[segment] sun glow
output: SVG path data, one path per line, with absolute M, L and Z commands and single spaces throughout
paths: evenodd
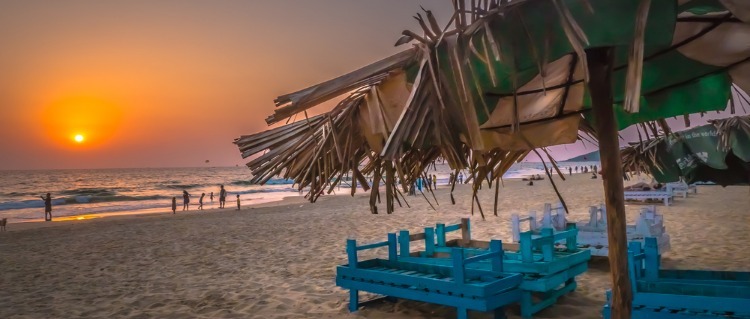
M 75 145 L 77 150 L 85 146 L 86 149 L 96 148 L 109 143 L 114 136 L 121 121 L 122 113 L 119 108 L 112 103 L 101 99 L 89 97 L 75 97 L 71 98 L 63 98 L 49 104 L 40 115 L 44 122 L 43 126 L 48 137 L 56 144 L 64 147 Z

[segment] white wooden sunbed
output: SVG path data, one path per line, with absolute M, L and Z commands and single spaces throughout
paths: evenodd
M 606 214 L 605 206 L 601 205 L 599 207 L 593 206 L 589 208 L 589 222 L 575 222 L 578 231 L 577 242 L 580 247 L 590 249 L 593 256 L 608 256 L 608 244 Z M 655 206 L 649 206 L 641 209 L 641 213 L 635 224 L 626 226 L 626 230 L 628 241 L 645 241 L 645 237 L 656 237 L 660 254 L 671 250 L 670 238 L 663 224 L 663 215 L 657 214 Z M 520 238 L 521 222 L 529 221 L 529 230 L 536 231 L 542 228 L 552 228 L 557 231 L 565 230 L 568 223 L 562 204 L 553 205 L 545 204 L 542 220 L 537 219 L 536 212 L 532 211 L 528 216 L 520 217 L 515 213 L 512 217 L 512 233 L 514 242 L 518 242 Z
M 658 190 L 654 191 L 624 191 L 624 200 L 636 200 L 640 201 L 655 200 L 659 200 L 664 202 L 665 206 L 669 206 L 672 201 L 673 203 L 674 197 L 672 192 L 668 190 Z

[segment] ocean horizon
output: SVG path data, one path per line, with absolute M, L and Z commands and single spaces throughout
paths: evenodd
M 218 196 L 221 184 L 228 191 L 227 208 L 233 208 L 238 194 L 244 207 L 281 200 L 286 197 L 301 196 L 299 191 L 293 187 L 293 180 L 273 177 L 266 185 L 257 185 L 250 182 L 252 175 L 245 166 L 235 167 L 193 167 L 147 168 L 73 169 L 31 170 L 1 170 L 0 176 L 0 218 L 7 218 L 10 223 L 43 221 L 44 201 L 39 197 L 51 192 L 54 218 L 90 215 L 97 217 L 112 215 L 164 212 L 171 210 L 171 198 L 177 197 L 178 210 L 182 210 L 182 191 L 186 191 L 191 195 L 190 210 L 197 210 L 200 194 L 206 194 L 203 201 L 205 209 L 218 208 Z M 513 165 L 503 178 L 519 178 L 530 175 L 545 174 L 542 162 L 524 162 Z M 438 170 L 431 172 L 436 175 L 439 185 L 448 183 L 449 171 L 445 165 L 438 165 Z M 595 162 L 558 162 L 561 168 L 599 164 Z M 334 194 L 348 194 L 351 186 L 346 180 L 340 187 L 334 190 Z M 214 195 L 213 202 L 210 197 L 212 191 Z

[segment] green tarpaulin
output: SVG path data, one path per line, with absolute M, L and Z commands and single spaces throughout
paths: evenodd
M 687 183 L 704 182 L 713 182 L 724 186 L 729 185 L 748 184 L 750 175 L 750 133 L 737 127 L 726 132 L 721 132 L 713 125 L 704 125 L 670 135 L 651 142 L 649 147 L 645 150 L 642 159 L 649 168 L 650 172 L 656 180 L 663 183 L 674 182 L 684 179 Z M 728 148 L 722 146 L 721 135 L 728 135 Z

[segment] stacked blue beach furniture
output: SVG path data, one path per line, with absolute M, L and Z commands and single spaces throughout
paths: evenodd
M 513 303 L 520 303 L 522 317 L 529 318 L 535 313 L 554 304 L 560 296 L 576 289 L 575 277 L 586 271 L 591 252 L 577 248 L 575 240 L 578 231 L 573 227 L 565 231 L 553 233 L 552 229 L 543 229 L 540 234 L 523 233 L 519 245 L 507 245 L 495 240 L 489 242 L 471 240 L 469 219 L 463 219 L 460 224 L 450 225 L 438 224 L 435 228 L 427 227 L 423 233 L 411 234 L 407 231 L 401 231 L 398 236 L 390 233 L 388 241 L 358 247 L 353 239 L 347 242 L 348 264 L 337 267 L 337 285 L 350 290 L 350 311 L 356 311 L 359 305 L 357 291 L 361 290 L 393 297 L 415 300 L 457 307 L 459 318 L 465 318 L 467 309 L 483 311 L 494 311 L 496 318 L 503 318 L 502 306 Z M 358 262 L 356 252 L 360 250 L 388 246 L 389 260 L 374 259 Z M 464 290 L 471 285 L 486 285 L 494 289 L 468 295 Z M 410 251 L 410 242 L 424 241 L 424 251 Z M 447 233 L 461 230 L 461 239 L 447 240 Z M 567 240 L 565 248 L 555 248 L 554 241 Z M 472 280 L 467 279 L 470 273 Z M 460 302 L 456 298 L 463 298 Z
M 402 261 L 397 257 L 396 234 L 388 234 L 388 241 L 366 245 L 358 246 L 355 240 L 347 240 L 348 264 L 337 267 L 336 285 L 350 290 L 349 311 L 356 311 L 360 305 L 358 294 L 360 290 L 397 298 L 401 298 L 457 307 L 457 317 L 464 319 L 468 317 L 468 310 L 493 311 L 496 318 L 505 318 L 502 306 L 519 301 L 522 295 L 518 287 L 522 279 L 520 274 L 509 274 L 502 271 L 503 252 L 499 241 L 491 242 L 489 251 L 466 258 L 461 249 L 456 249 L 451 253 L 450 266 L 430 265 Z M 377 248 L 387 246 L 389 253 L 389 259 L 371 259 L 359 262 L 357 255 L 358 251 Z M 490 265 L 489 270 L 471 269 L 466 265 L 486 260 Z
M 660 258 L 656 238 L 646 238 L 643 246 L 638 242 L 630 242 L 628 248 L 628 262 L 633 294 L 632 309 L 632 318 L 676 319 L 713 318 L 731 319 L 735 318 L 750 318 L 750 272 L 707 271 L 691 270 L 668 270 L 660 269 Z M 604 318 L 610 319 L 610 308 L 611 294 L 607 291 L 607 302 L 603 310 Z

